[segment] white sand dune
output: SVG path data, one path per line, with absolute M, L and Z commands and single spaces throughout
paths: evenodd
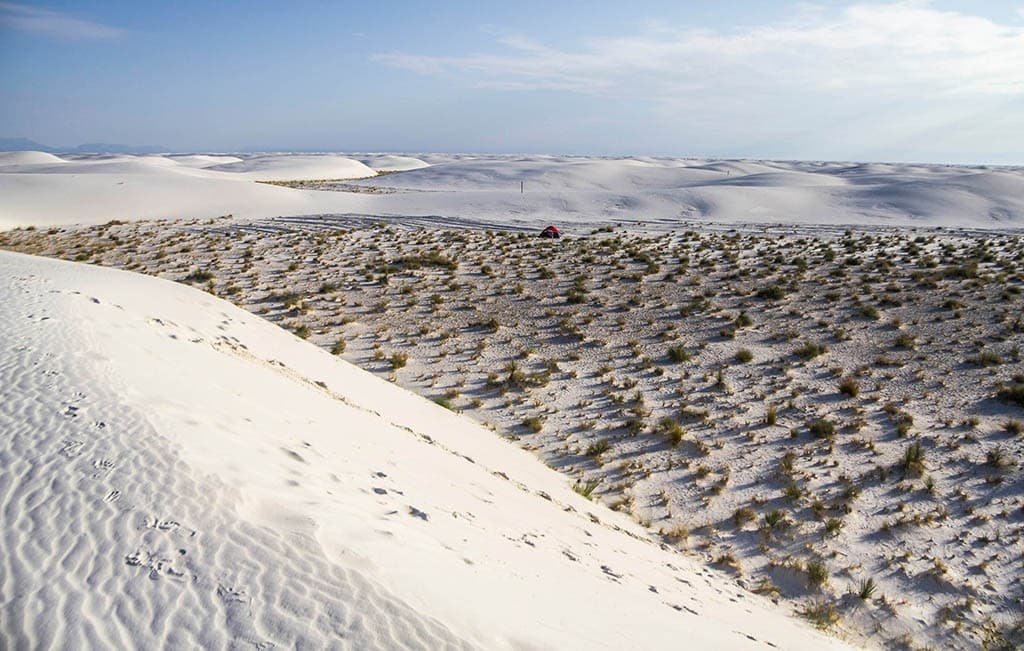
M 368 154 L 359 157 L 360 162 L 377 171 L 385 171 L 389 172 L 406 171 L 414 169 L 419 169 L 430 165 L 422 160 L 414 157 L 393 155 L 389 154 Z
M 420 155 L 416 158 L 390 155 L 308 155 L 274 154 L 241 157 L 225 162 L 197 156 L 125 156 L 57 158 L 46 154 L 19 152 L 0 167 L 0 227 L 164 217 L 215 217 L 229 213 L 242 218 L 354 213 L 400 219 L 404 217 L 530 227 L 553 221 L 563 225 L 626 222 L 673 227 L 687 220 L 813 224 L 869 224 L 999 228 L 1024 226 L 1024 169 L 929 165 L 793 162 L 711 161 L 648 158 L 628 159 L 539 156 Z M 361 179 L 354 184 L 388 189 L 380 193 L 333 192 L 304 189 L 256 187 L 255 180 Z M 374 170 L 403 172 L 377 177 Z
M 243 159 L 236 156 L 197 154 L 185 154 L 181 155 L 170 155 L 167 157 L 178 163 L 188 167 L 205 168 L 223 164 L 236 163 L 240 163 Z
M 649 541 L 641 527 L 574 494 L 559 475 L 478 425 L 355 368 L 220 299 L 182 285 L 123 272 L 0 252 L 0 340 L 7 353 L 0 362 L 0 504 L 0 647 L 212 648 L 237 647 L 500 649 L 750 648 L 823 649 L 843 647 L 688 559 Z
M 46 165 L 47 164 L 58 164 L 66 162 L 59 157 L 49 153 L 34 151 L 16 151 L 14 152 L 0 152 L 0 166 Z
M 215 171 L 228 172 L 239 177 L 254 180 L 337 179 L 349 179 L 371 177 L 377 173 L 358 160 L 339 155 L 323 154 L 321 155 L 273 155 L 252 157 L 235 162 L 211 166 L 205 169 Z

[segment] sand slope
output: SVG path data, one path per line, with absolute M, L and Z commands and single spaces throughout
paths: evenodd
M 705 569 L 646 540 L 640 527 L 575 495 L 558 475 L 477 425 L 343 362 L 226 302 L 179 284 L 103 269 L 0 252 L 0 339 L 6 353 L 0 360 L 0 450 L 4 471 L 0 476 L 0 647 L 191 647 L 256 646 L 368 648 L 661 648 L 684 641 L 695 648 L 838 648 L 842 647 Z

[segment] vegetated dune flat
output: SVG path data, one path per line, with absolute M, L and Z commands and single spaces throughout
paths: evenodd
M 671 547 L 728 573 L 742 590 L 765 595 L 850 640 L 896 647 L 999 648 L 1024 642 L 1024 624 L 1017 606 L 1024 579 L 1018 550 L 1024 535 L 1021 471 L 1024 454 L 1024 273 L 1024 237 L 999 233 L 941 229 L 725 228 L 652 234 L 607 227 L 549 242 L 520 232 L 411 227 L 341 218 L 112 223 L 88 227 L 19 230 L 0 233 L 0 247 L 129 269 L 203 287 L 389 380 L 485 424 L 537 454 L 581 491 L 634 519 Z
M 56 156 L 34 152 L 0 153 L 0 225 L 15 226 L 100 222 L 116 219 L 234 216 L 248 218 L 333 214 L 355 214 L 480 222 L 503 226 L 533 226 L 545 220 L 584 224 L 624 222 L 671 228 L 685 221 L 971 226 L 985 228 L 1020 228 L 1024 223 L 1024 170 L 1013 168 L 897 164 L 760 161 L 719 161 L 661 158 L 598 158 L 506 155 L 272 154 L 137 156 Z M 319 181 L 315 187 L 296 182 Z
M 0 503 L 0 644 L 3 648 L 96 647 L 112 648 L 199 647 L 498 649 L 750 648 L 823 649 L 844 647 L 684 556 L 652 541 L 643 528 L 572 491 L 566 479 L 469 420 L 362 371 L 223 300 L 186 286 L 130 273 L 4 252 L 0 254 L 0 432 Z

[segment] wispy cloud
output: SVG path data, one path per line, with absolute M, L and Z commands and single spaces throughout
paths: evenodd
M 1024 95 L 1024 26 L 999 24 L 983 17 L 936 9 L 926 0 L 877 4 L 857 4 L 837 12 L 806 5 L 786 21 L 730 32 L 707 30 L 674 30 L 663 26 L 643 33 L 587 41 L 581 47 L 570 49 L 539 43 L 521 35 L 497 40 L 497 53 L 442 56 L 401 52 L 374 54 L 375 60 L 422 74 L 453 76 L 479 86 L 526 90 L 553 89 L 584 93 L 632 96 L 668 101 L 704 92 L 726 95 L 745 93 L 776 95 L 793 91 L 828 94 L 885 92 L 954 95 Z
M 38 35 L 66 40 L 108 40 L 115 39 L 123 35 L 123 30 L 109 25 L 73 16 L 66 13 L 14 3 L 0 2 L 0 27 Z

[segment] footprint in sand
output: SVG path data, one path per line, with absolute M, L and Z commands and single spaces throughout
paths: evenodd
M 235 587 L 220 585 L 217 586 L 217 596 L 226 602 L 230 602 L 245 603 L 249 601 L 245 587 Z
M 183 568 L 176 567 L 174 559 L 165 558 L 158 554 L 145 550 L 138 550 L 125 557 L 125 562 L 128 566 L 144 568 L 149 570 L 149 578 L 154 581 L 163 578 L 169 578 L 180 582 L 188 578 L 186 572 Z
M 91 476 L 94 478 L 98 478 L 106 475 L 113 471 L 116 465 L 112 460 L 104 458 L 95 460 L 94 459 L 93 466 L 97 471 Z
M 70 439 L 64 441 L 64 444 L 60 451 L 60 453 L 69 458 L 72 458 L 79 455 L 84 446 L 84 442 L 79 440 Z
M 181 526 L 180 523 L 172 519 L 161 519 L 157 517 L 146 517 L 144 521 L 144 528 L 155 529 L 166 531 L 173 531 L 177 529 Z
M 429 515 L 425 512 L 413 506 L 409 506 L 408 509 L 409 515 L 423 520 L 424 521 L 429 521 Z

